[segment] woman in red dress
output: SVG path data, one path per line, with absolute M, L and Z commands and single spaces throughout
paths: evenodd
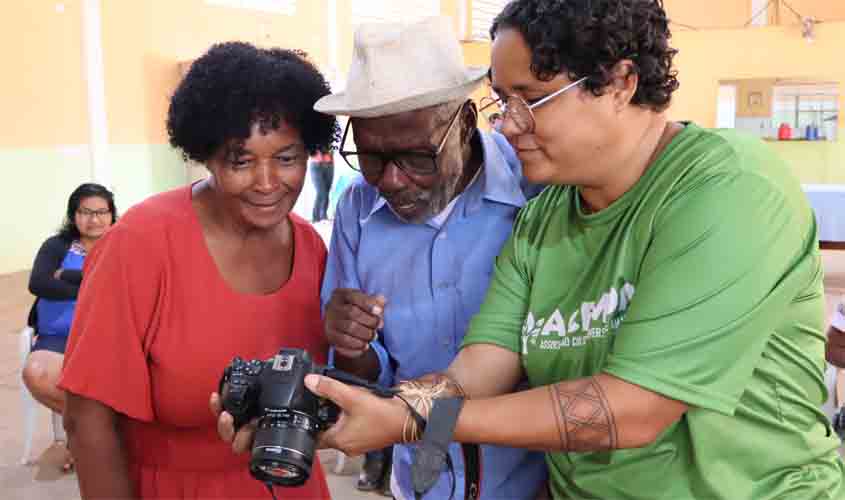
M 188 159 L 205 164 L 210 174 L 207 180 L 155 196 L 132 208 L 98 243 L 85 261 L 85 276 L 68 345 L 60 387 L 67 391 L 66 425 L 71 449 L 76 459 L 82 498 L 271 498 L 264 485 L 249 476 L 247 454 L 236 455 L 217 436 L 215 419 L 208 409 L 208 399 L 233 356 L 265 359 L 284 347 L 305 348 L 317 362 L 325 363 L 327 348 L 322 334 L 319 294 L 327 249 L 309 224 L 291 212 L 304 183 L 308 153 L 332 148 L 339 132 L 334 118 L 313 112 L 313 103 L 331 90 L 316 68 L 300 52 L 277 49 L 259 49 L 243 42 L 216 45 L 195 62 L 171 99 L 167 126 L 171 143 Z M 299 488 L 275 488 L 277 498 L 326 499 L 330 495 L 318 460 L 307 483 Z

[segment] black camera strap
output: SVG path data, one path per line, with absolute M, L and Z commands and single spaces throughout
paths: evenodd
M 270 482 L 266 482 L 264 483 L 269 492 L 274 500 L 278 500 L 275 494 L 274 487 L 272 483 Z
M 465 486 L 465 500 L 477 500 L 480 498 L 482 473 L 481 450 L 480 446 L 476 444 L 462 443 L 462 451 L 464 462 Z
M 435 399 L 421 440 L 418 444 L 412 469 L 412 482 L 416 499 L 420 500 L 436 483 L 444 469 L 448 469 L 452 477 L 452 491 L 449 498 L 453 497 L 456 484 L 454 465 L 449 454 L 449 448 L 460 411 L 465 400 L 461 396 L 452 398 Z M 465 500 L 477 500 L 480 495 L 480 449 L 478 445 L 470 444 L 462 444 L 465 474 Z

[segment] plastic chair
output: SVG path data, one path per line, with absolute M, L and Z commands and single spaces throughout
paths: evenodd
M 29 464 L 33 438 L 38 415 L 38 408 L 39 404 L 33 397 L 26 386 L 23 382 L 23 369 L 33 344 L 34 334 L 34 330 L 30 327 L 25 327 L 19 335 L 20 374 L 21 388 L 21 407 L 23 415 L 24 433 L 24 446 L 23 453 L 20 463 L 24 465 Z M 66 436 L 63 427 L 62 416 L 52 411 L 51 422 L 52 432 L 54 441 L 59 441 L 66 442 Z

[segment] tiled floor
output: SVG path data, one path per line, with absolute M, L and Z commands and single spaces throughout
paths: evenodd
M 0 500 L 67 500 L 79 498 L 75 474 L 65 475 L 60 472 L 61 455 L 57 449 L 47 448 L 50 443 L 49 416 L 46 410 L 40 411 L 33 451 L 36 462 L 33 466 L 18 465 L 22 448 L 21 416 L 19 410 L 19 361 L 17 351 L 17 335 L 24 323 L 33 298 L 26 292 L 27 273 L 18 273 L 10 275 L 0 275 L 0 404 L 5 418 L 0 419 Z M 329 473 L 329 483 L 336 500 L 377 500 L 384 497 L 373 494 L 363 494 L 354 489 L 354 483 L 360 460 L 349 460 L 342 474 Z M 829 252 L 823 254 L 826 276 L 825 283 L 829 309 L 840 294 L 845 293 L 845 251 Z M 331 224 L 324 222 L 317 225 L 318 231 L 327 239 Z M 332 452 L 328 452 L 323 456 L 330 470 L 334 462 Z

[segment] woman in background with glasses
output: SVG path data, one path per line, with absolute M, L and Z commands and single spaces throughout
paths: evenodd
M 761 141 L 736 133 L 669 121 L 666 112 L 678 84 L 671 64 L 676 51 L 669 46 L 669 22 L 660 0 L 514 0 L 492 23 L 492 83 L 504 113 L 500 130 L 516 150 L 528 180 L 549 186 L 522 210 L 499 257 L 486 299 L 471 323 L 457 358 L 445 372 L 467 393 L 453 436 L 459 441 L 545 450 L 553 498 L 653 499 L 808 499 L 845 497 L 845 466 L 836 452 L 839 442 L 820 407 L 824 400 L 824 296 L 815 219 L 800 185 L 787 165 Z M 346 418 L 323 435 L 324 443 L 353 454 L 402 440 L 417 440 L 422 432 L 403 402 L 382 400 L 314 375 L 305 384 L 342 405 Z M 413 385 L 415 408 L 432 409 L 431 395 Z M 533 389 L 508 395 L 525 375 Z
M 65 348 L 73 317 L 82 276 L 82 267 L 86 256 L 93 246 L 115 221 L 117 217 L 113 193 L 100 184 L 87 183 L 79 186 L 72 193 L 68 201 L 65 221 L 59 232 L 45 241 L 37 253 L 30 276 L 29 290 L 37 298 L 30 311 L 28 323 L 35 330 L 36 338 L 22 373 L 24 382 L 35 399 L 58 414 L 64 413 L 65 399 L 64 391 L 56 387 L 63 363 Z M 64 470 L 71 470 L 73 462 L 69 457 L 64 465 Z

